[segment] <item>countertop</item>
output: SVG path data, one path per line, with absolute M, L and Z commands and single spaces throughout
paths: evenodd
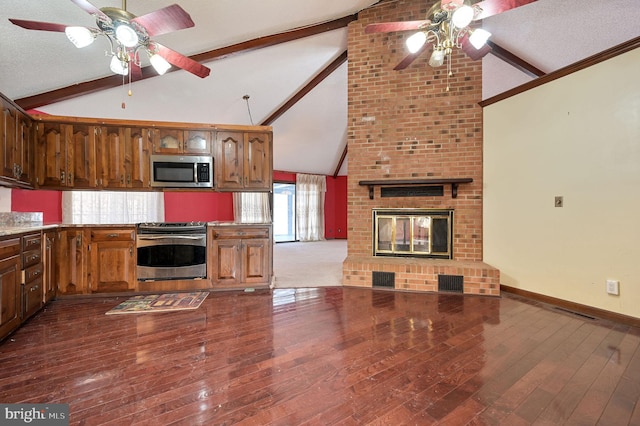
M 135 227 L 135 224 L 66 224 L 62 223 L 54 224 L 44 224 L 33 222 L 35 223 L 27 223 L 8 225 L 4 225 L 0 224 L 0 237 L 22 234 L 37 231 L 50 229 L 63 228 L 92 227 L 101 228 L 118 228 Z M 220 226 L 270 226 L 272 223 L 239 223 L 231 221 L 213 221 L 207 222 L 207 226 L 215 227 Z

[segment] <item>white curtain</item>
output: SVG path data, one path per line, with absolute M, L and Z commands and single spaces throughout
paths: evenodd
M 234 221 L 238 223 L 271 223 L 271 215 L 269 199 L 269 194 L 262 192 L 237 192 L 233 194 L 234 214 Z
M 296 211 L 297 233 L 300 241 L 315 241 L 324 240 L 324 204 L 326 188 L 326 176 L 318 175 L 296 174 Z
M 62 198 L 62 215 L 63 223 L 74 224 L 131 224 L 143 222 L 164 222 L 164 194 L 160 192 L 128 192 L 98 191 L 63 191 Z

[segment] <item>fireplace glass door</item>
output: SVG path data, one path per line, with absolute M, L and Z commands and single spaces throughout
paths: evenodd
M 402 210 L 398 212 L 387 210 L 383 211 L 375 210 L 374 215 L 375 230 L 374 234 L 375 256 L 411 256 L 422 257 L 451 258 L 452 253 L 450 233 L 452 224 L 452 211 L 437 211 L 427 212 Z

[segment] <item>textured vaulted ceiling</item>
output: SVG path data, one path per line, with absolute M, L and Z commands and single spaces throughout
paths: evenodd
M 259 124 L 276 112 L 345 51 L 347 30 L 342 28 L 267 47 L 242 52 L 204 63 L 213 70 L 208 78 L 201 79 L 183 71 L 171 72 L 163 76 L 144 79 L 131 85 L 133 96 L 127 96 L 128 87 L 111 88 L 39 107 L 41 111 L 58 115 L 130 119 L 238 124 Z M 482 23 L 492 34 L 494 43 L 546 73 L 556 70 L 640 35 L 640 0 L 539 0 L 533 3 L 487 19 Z M 0 92 L 16 100 L 109 76 L 108 59 L 103 53 L 110 47 L 105 39 L 99 37 L 93 45 L 77 50 L 62 33 L 25 30 L 10 23 L 7 18 L 46 21 L 71 25 L 96 26 L 92 17 L 68 0 L 4 0 L 0 22 Z M 276 34 L 349 16 L 375 4 L 376 0 L 215 0 L 129 0 L 126 9 L 137 16 L 176 3 L 180 4 L 192 17 L 196 27 L 153 38 L 169 47 L 189 56 Z M 346 145 L 347 111 L 347 63 L 343 62 L 316 86 L 271 123 L 274 129 L 274 167 L 278 170 L 333 175 Z M 534 79 L 494 56 L 488 55 L 483 61 L 483 94 L 487 98 Z M 123 7 L 120 0 L 91 0 L 96 7 Z M 346 160 L 338 174 L 346 175 Z M 242 98 L 249 94 L 248 103 Z M 404 0 L 396 0 L 400 7 Z

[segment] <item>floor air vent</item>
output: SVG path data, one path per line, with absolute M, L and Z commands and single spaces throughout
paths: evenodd
M 451 275 L 444 275 L 440 274 L 438 277 L 438 291 L 443 292 L 450 292 L 463 293 L 463 276 Z
M 391 272 L 386 272 L 372 271 L 372 287 L 376 287 L 395 288 L 395 273 Z

